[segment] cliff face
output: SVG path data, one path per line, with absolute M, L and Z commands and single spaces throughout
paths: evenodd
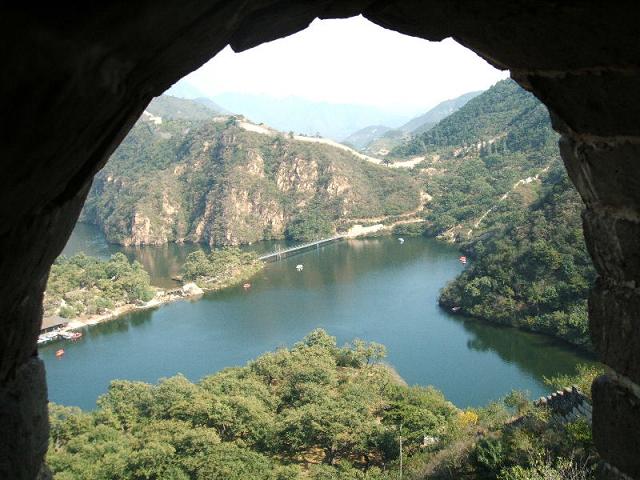
M 408 174 L 368 163 L 332 146 L 298 141 L 259 126 L 250 126 L 231 117 L 219 117 L 205 121 L 183 120 L 150 121 L 144 115 L 96 179 L 83 212 L 82 220 L 97 224 L 102 228 L 110 241 L 127 245 L 158 244 L 169 242 L 201 242 L 213 245 L 231 245 L 286 236 L 292 223 L 299 225 L 295 232 L 320 231 L 318 225 L 333 231 L 337 221 L 380 215 L 394 215 L 415 209 L 420 201 L 417 186 Z

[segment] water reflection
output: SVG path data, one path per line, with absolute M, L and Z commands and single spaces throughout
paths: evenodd
M 589 364 L 595 362 L 595 356 L 548 336 L 525 332 L 511 327 L 488 324 L 482 321 L 455 316 L 452 316 L 452 320 L 461 324 L 472 336 L 467 342 L 467 346 L 470 350 L 495 353 L 505 362 L 517 365 L 520 369 L 535 378 L 542 378 L 554 375 L 575 373 L 576 360 Z
M 153 317 L 155 309 L 150 309 L 148 310 L 141 310 L 131 314 L 128 314 L 116 319 L 92 326 L 86 329 L 85 335 L 87 335 L 91 338 L 96 338 L 123 333 L 150 322 Z
M 118 252 L 124 253 L 130 261 L 135 260 L 139 261 L 149 273 L 152 284 L 162 288 L 172 288 L 180 285 L 174 278 L 179 275 L 182 266 L 187 256 L 194 251 L 199 250 L 210 251 L 210 246 L 203 244 L 194 244 L 190 243 L 178 244 L 172 243 L 163 245 L 131 246 L 127 247 L 120 245 L 107 243 L 104 236 L 97 226 L 85 223 L 78 223 L 62 253 L 63 255 L 70 256 L 82 252 L 99 258 L 106 259 Z M 282 249 L 292 245 L 294 242 L 282 241 L 259 242 L 255 244 L 242 246 L 241 248 L 248 251 L 254 251 L 259 255 L 271 252 L 278 248 Z

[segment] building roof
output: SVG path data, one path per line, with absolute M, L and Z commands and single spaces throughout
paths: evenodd
M 48 329 L 54 327 L 67 325 L 68 321 L 69 320 L 59 316 L 52 316 L 50 317 L 44 317 L 42 321 L 41 330 Z

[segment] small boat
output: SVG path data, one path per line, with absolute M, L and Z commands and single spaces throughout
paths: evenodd
M 451 308 L 451 311 L 454 313 L 456 313 L 460 311 L 461 309 L 461 307 L 459 306 L 455 306 Z
M 71 332 L 63 331 L 65 332 L 60 332 L 59 335 L 62 338 L 67 340 L 71 340 L 74 339 L 74 334 L 75 333 Z
M 57 339 L 58 333 L 56 332 L 48 332 L 46 333 L 40 334 L 38 337 L 37 344 L 40 345 L 47 343 L 54 340 L 56 337 Z
M 296 270 L 298 271 L 302 271 L 304 267 L 302 264 L 298 264 L 297 266 L 296 264 Z
M 249 283 L 245 283 L 243 286 L 243 287 L 245 290 L 250 288 L 251 286 L 251 284 Z
M 84 335 L 80 332 L 72 332 L 71 337 L 71 341 L 72 339 L 74 341 L 79 339 Z
M 404 243 L 404 238 L 400 237 L 401 238 L 398 238 L 399 243 L 402 244 Z
M 467 257 L 465 256 L 461 256 L 460 258 L 459 256 L 459 260 L 462 264 L 466 264 L 467 262 Z
M 63 349 L 60 349 L 55 352 L 55 356 L 58 358 L 62 357 L 64 354 L 65 353 Z

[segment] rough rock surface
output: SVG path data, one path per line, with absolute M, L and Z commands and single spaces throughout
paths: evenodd
M 4 412 L 0 442 L 0 474 L 5 478 L 34 479 L 44 455 L 46 388 L 42 374 L 30 376 L 28 400 L 15 404 L 14 386 L 26 381 L 23 376 L 36 354 L 35 341 L 41 314 L 41 298 L 48 269 L 70 233 L 92 179 L 150 101 L 177 80 L 201 65 L 228 44 L 238 51 L 302 30 L 315 18 L 345 17 L 360 14 L 389 29 L 435 41 L 450 36 L 500 68 L 509 68 L 514 79 L 546 103 L 563 138 L 563 157 L 573 180 L 587 204 L 588 241 L 602 280 L 612 294 L 593 294 L 590 314 L 606 313 L 592 321 L 597 348 L 614 369 L 623 368 L 636 383 L 628 346 L 638 345 L 639 329 L 619 331 L 638 318 L 636 295 L 618 294 L 622 288 L 636 289 L 640 215 L 637 196 L 640 167 L 635 158 L 640 140 L 640 50 L 634 6 L 626 2 L 490 1 L 454 0 L 284 0 L 128 2 L 120 1 L 72 5 L 5 7 L 0 18 L 5 74 L 0 81 L 2 112 L 7 112 L 1 141 L 0 192 L 0 312 L 3 334 L 0 338 L 0 411 Z M 599 427 L 634 425 L 638 389 L 625 387 L 624 404 L 618 405 L 620 385 L 602 380 L 594 397 L 594 430 L 596 442 L 611 465 L 606 478 L 640 475 L 637 464 L 630 460 L 637 452 L 638 442 L 623 439 L 621 429 Z
M 264 134 L 247 127 L 265 128 L 229 117 L 218 117 L 209 121 L 167 121 L 159 126 L 143 118 L 135 126 L 104 168 L 96 175 L 81 216 L 81 220 L 98 225 L 110 242 L 126 245 L 158 245 L 170 242 L 195 242 L 216 245 L 238 244 L 283 237 L 290 226 L 310 224 L 309 210 L 322 213 L 325 222 L 335 228 L 357 218 L 398 215 L 418 208 L 421 201 L 418 182 L 401 172 L 365 161 L 340 148 L 328 144 L 302 141 L 270 130 Z
M 633 478 L 640 478 L 640 425 L 640 402 L 635 394 L 620 382 L 607 375 L 603 375 L 595 380 L 592 389 L 594 403 L 593 416 L 593 426 L 594 440 L 601 456 L 608 463 Z

